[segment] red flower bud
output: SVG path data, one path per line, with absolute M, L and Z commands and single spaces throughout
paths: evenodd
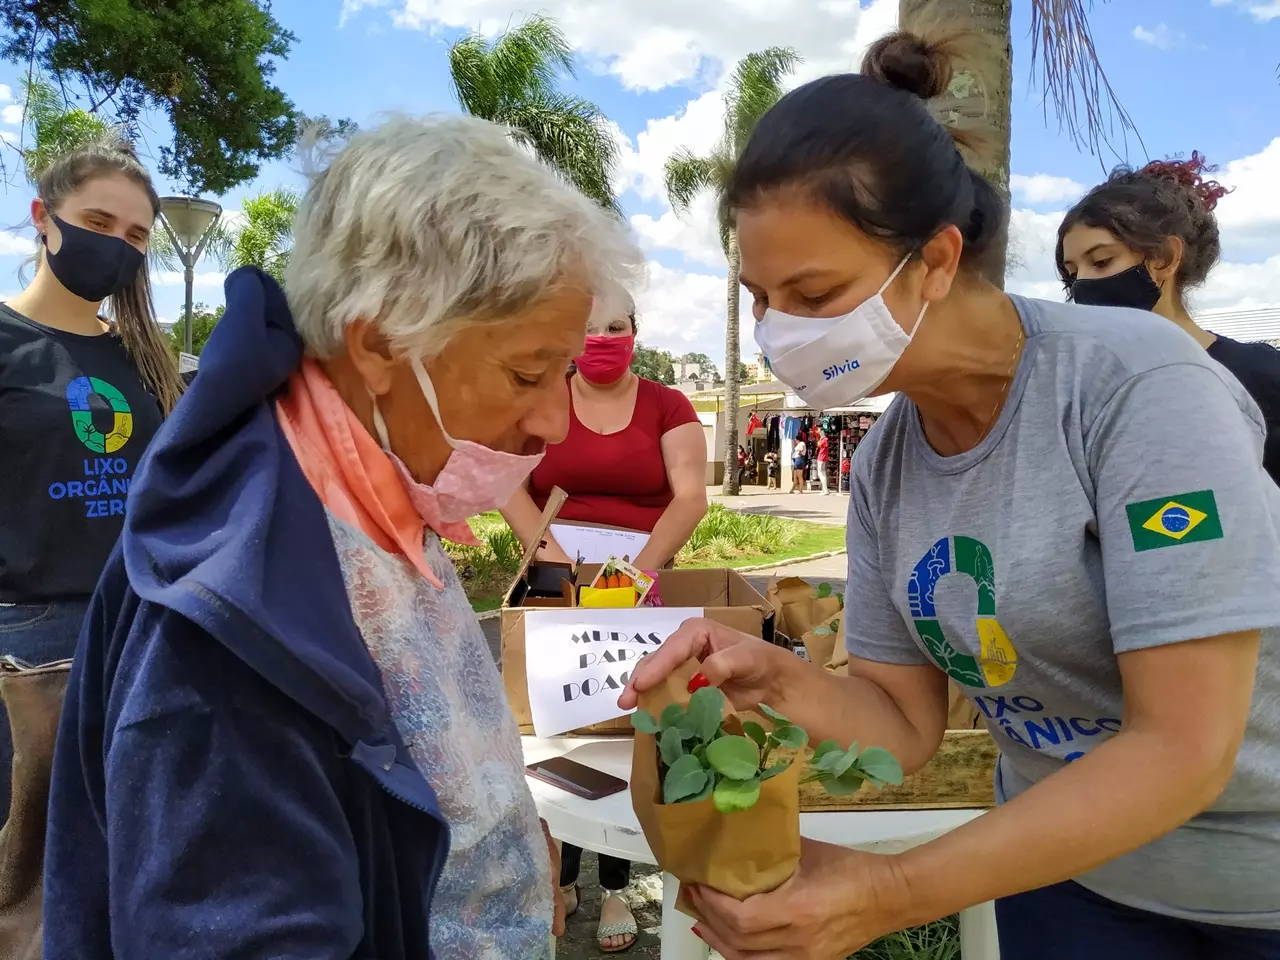
M 698 673 L 688 682 L 688 692 L 691 694 L 702 688 L 710 686 L 710 682 L 703 673 Z

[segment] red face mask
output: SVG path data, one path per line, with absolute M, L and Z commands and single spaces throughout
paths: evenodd
M 587 336 L 584 353 L 574 361 L 579 373 L 589 382 L 600 385 L 615 383 L 625 375 L 633 359 L 635 339 L 634 335 L 627 336 Z

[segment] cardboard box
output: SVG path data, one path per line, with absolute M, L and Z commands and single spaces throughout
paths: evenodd
M 601 565 L 583 565 L 575 571 L 535 561 L 537 544 L 527 552 L 501 611 L 501 669 L 508 702 L 523 735 L 534 733 L 527 686 L 525 617 L 527 610 L 576 606 L 577 589 L 592 582 Z M 767 600 L 737 572 L 724 569 L 673 569 L 660 572 L 659 585 L 664 607 L 700 607 L 706 617 L 753 636 L 773 642 L 774 613 Z M 626 716 L 575 731 L 580 734 L 598 735 L 608 733 L 631 735 L 630 719 Z M 542 532 L 548 527 L 566 498 L 562 491 L 554 490 L 542 518 Z M 635 616 L 640 627 L 648 614 L 662 609 L 640 607 L 626 612 Z

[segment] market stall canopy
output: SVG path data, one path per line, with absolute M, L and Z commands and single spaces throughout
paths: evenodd
M 800 415 L 811 414 L 841 415 L 865 413 L 882 414 L 897 394 L 892 394 L 881 397 L 868 398 L 850 406 L 818 410 L 808 405 L 795 394 L 788 394 L 782 397 L 776 397 L 761 401 L 745 400 L 741 407 L 763 414 L 772 413 L 783 413 Z
M 762 412 L 822 413 L 835 415 L 851 413 L 883 413 L 896 394 L 890 394 L 880 397 L 868 398 L 849 406 L 817 411 L 778 381 L 744 385 L 740 390 L 740 409 L 750 409 Z M 723 387 L 694 394 L 691 398 L 697 407 L 698 401 L 712 401 L 723 402 L 724 394 Z

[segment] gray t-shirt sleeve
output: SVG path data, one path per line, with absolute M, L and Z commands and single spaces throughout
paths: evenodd
M 850 656 L 878 662 L 905 665 L 930 665 L 931 661 L 914 641 L 899 610 L 895 606 L 880 566 L 878 539 L 872 523 L 863 485 L 855 473 L 852 482 L 847 530 L 848 579 L 845 594 L 845 644 Z
M 1211 367 L 1181 362 L 1138 374 L 1121 385 L 1086 432 L 1085 451 L 1094 490 L 1096 533 L 1100 542 L 1112 642 L 1116 653 L 1280 625 L 1280 545 L 1273 513 L 1280 509 L 1280 493 L 1261 466 L 1263 426 L 1255 404 Z

